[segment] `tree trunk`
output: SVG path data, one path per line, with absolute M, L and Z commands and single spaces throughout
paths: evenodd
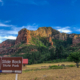
M 77 68 L 79 68 L 79 63 L 76 63 Z

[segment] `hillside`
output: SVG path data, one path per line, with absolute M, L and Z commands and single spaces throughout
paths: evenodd
M 71 34 L 61 33 L 60 32 L 56 30 L 51 28 L 52 27 L 42 27 L 38 28 L 38 29 L 34 31 L 25 29 L 25 28 L 19 31 L 18 34 L 17 39 L 15 40 L 7 40 L 1 43 L 0 46 L 0 56 L 22 56 L 24 58 L 28 58 L 29 60 L 29 64 L 38 63 L 44 62 L 45 61 L 49 61 L 57 59 L 66 59 L 67 57 L 70 53 L 71 52 L 75 51 L 80 50 L 79 44 L 80 42 L 80 35 L 75 34 Z

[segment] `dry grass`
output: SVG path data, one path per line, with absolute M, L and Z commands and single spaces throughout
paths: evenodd
M 22 74 L 18 74 L 18 80 L 80 80 L 80 68 L 72 67 L 73 68 L 69 67 L 71 68 L 61 69 L 55 69 L 41 70 L 35 71 L 23 72 Z M 15 80 L 15 75 L 17 74 L 9 74 L 3 75 L 4 74 L 0 75 L 0 80 Z M 29 65 L 26 67 L 25 66 L 25 70 L 27 68 L 38 68 L 42 66 L 46 66 L 53 65 L 51 62 L 51 64 L 43 64 Z M 76 63 L 71 63 L 65 62 L 67 63 L 55 63 L 54 65 L 63 64 L 67 65 L 71 64 L 75 64 Z
M 46 63 L 38 64 L 28 65 L 24 68 L 30 69 L 29 68 L 33 69 L 31 68 L 35 69 L 33 68 L 40 68 L 42 66 L 46 66 L 47 67 L 53 65 L 59 65 L 57 64 L 62 65 L 60 64 L 71 65 L 71 64 L 74 65 L 76 64 L 73 62 L 62 62 L 60 63 Z

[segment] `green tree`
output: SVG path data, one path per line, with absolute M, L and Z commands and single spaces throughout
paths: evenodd
M 60 53 L 59 58 L 63 58 L 64 51 L 64 47 L 62 45 L 59 47 L 59 51 L 58 52 Z
M 61 45 L 60 47 L 56 47 L 55 54 L 57 59 L 61 58 L 60 59 L 62 58 L 63 48 Z
M 50 58 L 51 60 L 55 59 L 55 52 L 54 48 L 53 48 L 49 50 L 50 52 Z
M 58 53 L 59 49 L 60 48 L 56 47 L 55 54 L 56 59 L 60 58 L 59 57 L 59 51 Z
M 74 61 L 76 63 L 77 69 L 79 66 L 80 56 L 80 52 L 73 52 L 72 54 L 71 52 L 68 58 L 69 61 Z

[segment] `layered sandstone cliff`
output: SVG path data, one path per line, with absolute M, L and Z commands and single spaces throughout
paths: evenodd
M 75 35 L 73 38 L 72 43 L 75 44 L 80 43 L 80 35 Z
M 15 45 L 16 45 L 22 42 L 27 44 L 30 43 L 31 43 L 32 37 L 39 38 L 40 37 L 44 37 L 48 40 L 52 47 L 53 43 L 52 39 L 65 40 L 66 42 L 67 38 L 72 38 L 72 43 L 75 44 L 80 43 L 80 35 L 71 34 L 61 33 L 59 31 L 55 30 L 50 27 L 39 27 L 37 30 L 33 31 L 34 30 L 29 30 L 25 29 L 25 28 L 19 31 L 18 34 L 17 38 L 14 42 L 14 40 L 7 40 L 1 43 L 0 46 L 0 54 L 3 53 L 3 54 L 6 53 L 10 52 L 11 53 L 15 53 L 18 48 L 7 49 L 7 48 L 12 46 Z
M 27 29 L 23 29 L 18 32 L 18 36 L 17 36 L 17 39 L 16 39 L 15 44 L 21 43 L 20 42 L 30 43 L 32 37 L 46 37 L 50 43 L 51 42 L 51 44 L 53 44 L 53 42 L 52 41 L 50 41 L 51 39 L 58 39 L 58 40 L 67 40 L 67 38 L 73 38 L 75 36 L 75 34 L 66 34 L 66 33 L 60 33 L 60 32 L 51 28 L 51 27 L 40 27 L 40 28 L 38 28 L 37 30 L 34 31 L 28 30 Z M 49 39 L 48 38 L 49 38 Z
M 1 43 L 0 44 L 0 48 L 5 48 L 3 47 L 7 48 L 13 46 L 15 44 L 15 40 L 7 40 Z
M 15 44 L 17 44 L 21 42 L 30 43 L 31 38 L 34 37 L 48 37 L 53 38 L 49 36 L 51 36 L 57 34 L 61 33 L 60 32 L 51 28 L 52 27 L 41 27 L 39 28 L 37 29 L 39 30 L 32 31 L 25 29 L 20 30 L 18 33 L 17 40 L 16 38 Z M 50 39 L 49 38 L 49 40 L 50 40 Z
M 15 42 L 16 45 L 19 43 L 23 42 L 28 44 L 28 42 L 29 44 L 32 38 L 32 37 L 36 37 L 34 38 L 39 37 L 46 37 L 51 44 L 52 46 L 53 44 L 52 39 L 65 40 L 67 40 L 67 38 L 72 38 L 73 40 L 72 39 L 73 44 L 79 43 L 80 40 L 79 39 L 80 35 L 71 34 L 61 33 L 60 32 L 56 30 L 51 28 L 52 27 L 39 27 L 38 29 L 34 31 L 32 30 L 28 30 L 25 28 L 19 31 L 18 34 L 17 38 Z M 10 47 L 14 45 L 14 44 L 11 43 L 13 42 L 7 41 L 9 42 L 5 41 L 0 44 L 1 49 L 3 47 Z M 76 38 L 75 39 L 75 37 L 76 37 Z
M 17 38 L 15 42 L 15 44 L 21 43 L 22 42 L 29 43 L 29 41 L 31 38 L 30 31 L 26 29 L 23 29 L 19 31 L 18 34 Z

